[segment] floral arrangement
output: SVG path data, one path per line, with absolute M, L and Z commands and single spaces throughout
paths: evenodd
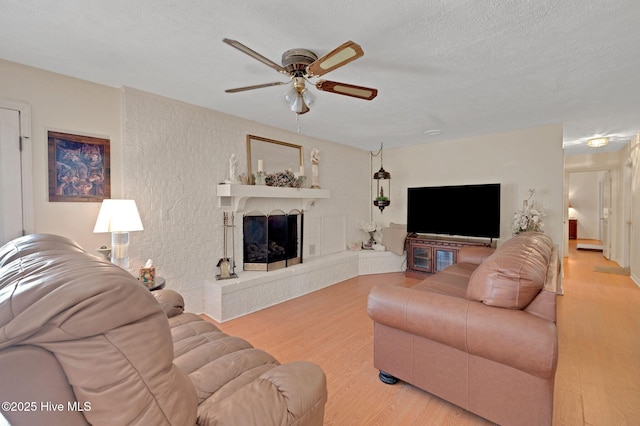
M 299 183 L 298 179 L 291 170 L 287 170 L 283 172 L 278 172 L 266 175 L 265 182 L 267 186 L 282 187 L 292 187 L 296 188 L 299 187 Z
M 376 232 L 377 231 L 381 229 L 377 223 L 373 221 L 361 221 L 359 225 L 360 229 L 368 233 Z
M 529 189 L 529 195 L 527 199 L 523 201 L 523 209 L 513 214 L 513 235 L 528 231 L 534 231 L 541 232 L 544 225 L 542 219 L 545 215 L 544 211 L 540 207 L 539 209 L 535 200 L 535 189 Z
M 362 248 L 365 249 L 373 249 L 373 247 L 376 243 L 374 236 L 375 236 L 375 233 L 381 229 L 377 223 L 373 221 L 361 221 L 359 225 L 360 229 L 368 233 L 369 235 L 369 240 L 365 243 L 363 243 Z

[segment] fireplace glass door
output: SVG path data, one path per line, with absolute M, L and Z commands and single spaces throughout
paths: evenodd
M 302 254 L 300 249 L 302 245 L 301 239 L 303 224 L 302 220 L 303 216 L 300 211 L 295 210 L 287 214 L 278 210 L 267 215 L 255 211 L 243 216 L 243 242 L 244 270 L 265 271 L 278 269 L 297 264 L 302 262 Z

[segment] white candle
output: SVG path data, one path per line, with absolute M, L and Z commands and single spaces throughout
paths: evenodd
M 300 171 L 299 176 L 305 176 L 304 165 L 301 165 L 300 167 Z
M 258 161 L 258 170 L 259 172 L 263 172 L 264 171 L 263 168 L 263 161 L 264 160 L 260 159 Z

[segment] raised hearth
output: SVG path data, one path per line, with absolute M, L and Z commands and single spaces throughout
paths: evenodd
M 204 309 L 206 314 L 218 322 L 224 322 L 303 295 L 354 277 L 360 275 L 394 272 L 402 271 L 406 262 L 406 258 L 390 252 L 364 251 L 347 251 L 323 256 L 318 256 L 307 259 L 305 263 L 270 272 L 243 271 L 238 273 L 238 278 L 218 281 L 204 280 Z

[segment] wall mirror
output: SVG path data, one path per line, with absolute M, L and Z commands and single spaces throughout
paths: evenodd
M 283 171 L 290 169 L 296 174 L 300 171 L 300 167 L 304 165 L 303 158 L 303 150 L 302 146 L 257 136 L 251 135 L 247 135 L 247 153 L 248 175 L 251 179 L 251 184 L 254 183 L 252 176 L 259 170 L 259 160 L 263 167 L 263 171 L 269 174 Z

